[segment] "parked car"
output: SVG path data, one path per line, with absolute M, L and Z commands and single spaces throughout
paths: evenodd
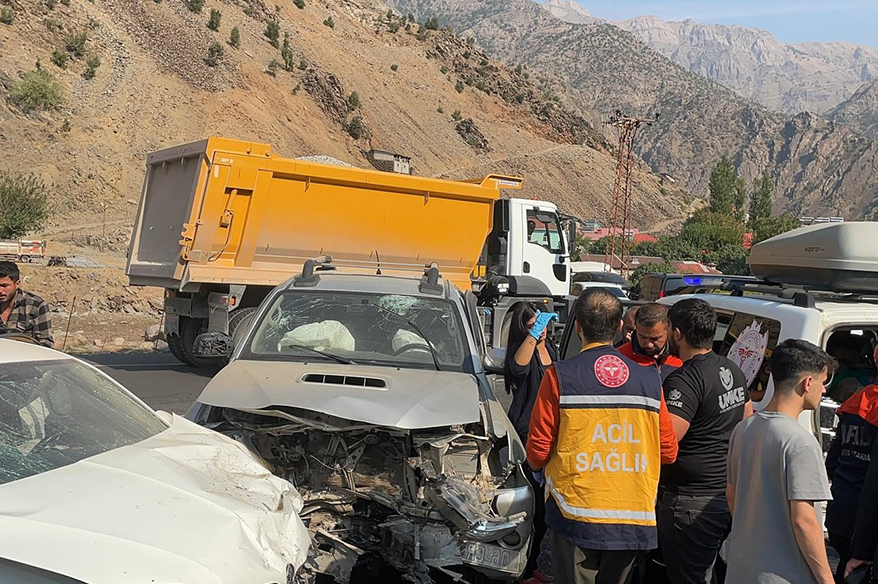
M 21 584 L 139 584 L 143 583 L 260 584 L 291 582 L 306 556 L 311 541 L 298 515 L 303 500 L 289 482 L 273 476 L 243 445 L 172 414 L 156 413 L 97 368 L 51 349 L 16 340 L 0 339 L 0 581 Z
M 572 285 L 571 290 L 573 296 L 577 297 L 585 290 L 591 288 L 598 288 L 605 289 L 618 298 L 623 299 L 627 299 L 628 297 L 627 293 L 620 285 L 606 282 L 588 281 L 581 282 L 578 282 Z
M 633 297 L 643 301 L 652 302 L 664 297 L 681 294 L 690 294 L 703 293 L 710 290 L 719 288 L 725 284 L 736 282 L 741 283 L 756 282 L 757 278 L 750 276 L 720 275 L 701 276 L 672 274 L 661 274 L 657 273 L 644 276 L 631 292 Z
M 631 283 L 618 273 L 610 271 L 581 271 L 573 274 L 572 283 L 596 282 L 607 283 L 616 285 L 624 290 L 627 296 L 631 289 Z
M 234 346 L 229 365 L 210 381 L 187 417 L 246 444 L 269 464 L 275 474 L 291 480 L 306 501 L 302 516 L 316 543 L 303 571 L 329 576 L 338 582 L 396 579 L 425 582 L 434 570 L 470 580 L 515 580 L 523 572 L 531 539 L 534 496 L 524 473 L 525 450 L 489 383 L 483 361 L 485 349 L 474 294 L 458 290 L 432 267 L 423 278 L 343 274 L 336 270 L 319 272 L 306 264 L 304 273 L 280 285 L 266 298 Z M 198 346 L 218 346 L 209 332 Z

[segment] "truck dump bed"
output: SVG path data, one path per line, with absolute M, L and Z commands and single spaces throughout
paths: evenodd
M 331 255 L 333 264 L 348 272 L 420 275 L 427 264 L 438 263 L 443 276 L 463 287 L 469 287 L 471 273 L 492 225 L 492 208 L 501 188 L 519 188 L 520 179 L 492 175 L 478 181 L 457 182 L 321 164 L 277 157 L 268 145 L 218 138 L 209 139 L 150 153 L 129 252 L 127 272 L 132 284 L 157 286 L 180 290 L 194 290 L 200 284 L 276 285 L 301 269 L 305 260 Z

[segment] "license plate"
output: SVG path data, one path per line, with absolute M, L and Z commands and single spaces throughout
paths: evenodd
M 519 550 L 511 550 L 494 545 L 476 542 L 465 542 L 462 556 L 464 563 L 488 568 L 517 575 L 523 571 L 524 554 Z

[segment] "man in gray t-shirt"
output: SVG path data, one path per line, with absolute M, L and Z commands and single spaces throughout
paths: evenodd
M 814 503 L 831 499 L 821 449 L 815 437 L 797 423 L 802 411 L 817 409 L 824 391 L 824 382 L 835 365 L 834 360 L 816 346 L 802 340 L 789 340 L 777 346 L 771 357 L 771 368 L 775 390 L 771 401 L 765 409 L 740 423 L 732 433 L 729 452 L 727 497 L 733 514 L 726 584 L 833 584 L 833 576 L 828 563 L 821 524 Z

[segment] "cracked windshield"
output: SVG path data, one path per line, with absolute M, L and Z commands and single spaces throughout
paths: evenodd
M 244 358 L 309 360 L 315 357 L 335 361 L 417 368 L 436 368 L 436 363 L 443 370 L 460 370 L 463 364 L 464 344 L 459 322 L 449 302 L 402 295 L 377 295 L 337 293 L 323 294 L 288 292 L 279 296 L 257 327 L 254 336 L 245 349 Z
M 114 384 L 88 367 L 72 361 L 59 360 L 28 363 L 6 363 L 0 370 L 0 484 L 35 475 L 68 465 L 97 454 L 142 441 L 165 430 L 166 426 L 155 415 L 126 395 Z

